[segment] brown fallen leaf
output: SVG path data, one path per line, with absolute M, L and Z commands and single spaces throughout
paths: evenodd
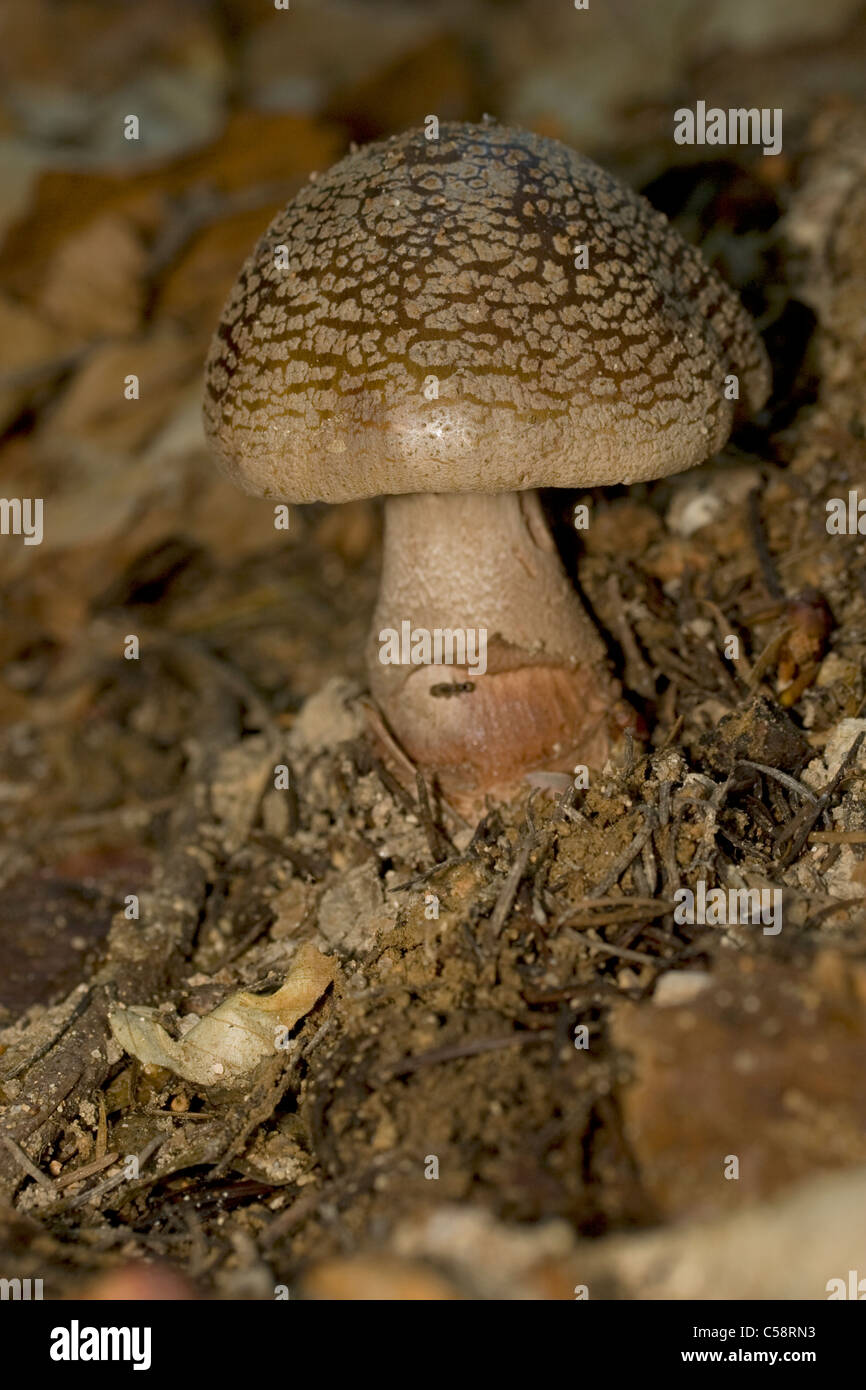
M 134 332 L 139 323 L 144 300 L 147 256 L 136 230 L 129 220 L 115 213 L 106 213 L 66 239 L 51 259 L 40 295 L 40 305 L 46 317 L 79 339 L 103 336 L 122 336 Z
M 68 350 L 58 330 L 45 322 L 43 317 L 4 295 L 0 295 L 0 430 L 5 429 L 31 400 L 36 390 L 51 379 L 53 364 L 59 362 Z
M 204 149 L 175 160 L 159 168 L 117 175 L 50 170 L 39 176 L 28 210 L 9 227 L 0 247 L 0 286 L 17 296 L 38 303 L 54 262 L 69 239 L 87 235 L 96 218 L 119 217 L 126 220 L 152 249 L 164 238 L 173 243 L 178 257 L 199 230 L 238 211 L 230 204 L 220 209 L 228 195 L 262 189 L 261 229 L 313 171 L 326 168 L 338 158 L 346 141 L 338 127 L 292 114 L 269 114 L 245 111 L 232 115 L 218 139 Z M 223 289 L 227 293 L 238 268 L 234 265 Z M 201 220 L 193 215 L 198 206 Z
M 101 455 L 110 450 L 134 451 L 146 442 L 162 424 L 171 405 L 182 393 L 184 385 L 201 366 L 196 345 L 180 334 L 169 330 L 157 330 L 142 338 L 105 344 L 94 349 L 40 432 L 40 441 L 48 445 L 56 444 L 66 455 L 71 441 L 84 441 L 97 446 Z M 131 375 L 138 376 L 138 399 L 126 399 L 124 382 Z

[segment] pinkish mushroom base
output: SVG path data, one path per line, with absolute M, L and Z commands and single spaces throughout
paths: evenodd
M 485 797 L 510 798 L 525 782 L 525 774 L 535 770 L 571 770 L 580 764 L 599 769 L 637 720 L 608 669 L 604 645 L 565 573 L 535 492 L 502 494 L 413 495 L 387 498 L 382 580 L 368 648 L 370 689 L 391 734 L 410 762 L 438 785 L 444 797 L 465 814 L 483 809 Z M 402 637 L 401 664 L 391 663 L 397 634 Z M 422 665 L 426 633 L 430 655 L 447 658 Z M 409 633 L 415 638 L 415 662 L 410 659 Z M 445 652 L 436 652 L 436 634 Z

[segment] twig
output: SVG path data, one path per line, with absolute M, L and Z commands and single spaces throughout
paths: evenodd
M 416 782 L 418 802 L 418 813 L 431 856 L 436 861 L 440 861 L 443 856 L 454 850 L 454 845 L 434 820 L 431 808 L 426 782 L 421 771 L 416 769 Z
M 531 854 L 538 842 L 538 836 L 528 805 L 526 821 L 517 846 L 511 866 L 507 874 L 488 922 L 485 934 L 490 942 L 499 936 L 510 913 L 521 882 L 526 872 Z
M 88 1003 L 49 1051 L 24 1072 L 20 1095 L 1 1109 L 0 1137 L 20 1145 L 26 1141 L 33 1152 L 42 1152 L 56 1139 L 80 1105 L 102 1086 L 110 1071 L 107 1015 L 112 999 L 148 1003 L 161 997 L 187 958 L 222 845 L 213 829 L 208 808 L 209 786 L 203 774 L 218 761 L 218 753 L 237 738 L 236 711 L 216 690 L 200 688 L 200 726 L 208 742 L 192 749 L 189 772 L 189 791 L 177 807 L 169 833 L 173 847 L 143 899 L 141 921 L 131 922 L 118 912 L 109 931 L 107 959 L 96 973 Z M 20 1182 L 20 1173 L 7 1143 L 0 1148 L 0 1192 L 11 1198 Z
M 580 941 L 588 947 L 602 952 L 602 953 L 640 964 L 647 964 L 660 968 L 669 963 L 662 957 L 655 957 L 607 942 L 597 940 L 583 936 Z
M 626 849 L 619 855 L 607 873 L 589 893 L 590 898 L 599 898 L 605 895 L 612 886 L 617 883 L 621 876 L 643 849 L 657 825 L 657 819 L 654 807 L 645 806 L 641 808 L 645 817 L 645 822 Z
M 825 919 L 839 912 L 857 909 L 863 910 L 863 903 L 861 899 L 850 899 L 831 903 L 809 916 L 803 924 L 802 930 L 804 934 L 818 925 Z
M 389 888 L 387 892 L 396 892 L 407 891 L 427 882 L 439 872 L 458 865 L 470 862 L 476 858 L 476 854 L 468 852 L 442 860 L 417 874 L 411 878 Z
M 645 699 L 653 699 L 656 692 L 656 682 L 653 671 L 645 659 L 640 649 L 633 629 L 628 619 L 626 604 L 619 586 L 618 578 L 614 573 L 608 580 L 607 587 L 610 600 L 608 611 L 608 622 L 622 650 L 625 660 L 625 677 L 627 685 Z
M 115 1151 L 106 1154 L 102 1157 L 85 1164 L 70 1172 L 63 1174 L 54 1181 L 53 1186 L 55 1191 L 90 1177 L 110 1166 L 118 1160 L 119 1152 Z
M 679 736 L 685 722 L 685 716 L 680 713 L 677 717 L 659 748 L 659 752 L 663 752 L 675 743 Z
M 775 779 L 789 790 L 812 802 L 817 800 L 816 795 L 807 787 L 788 774 L 780 770 L 764 764 L 745 759 L 738 759 L 733 770 L 739 767 L 744 767 L 756 770 L 767 776 Z
M 809 835 L 810 842 L 835 845 L 852 844 L 866 844 L 866 830 L 838 831 L 824 830 L 822 831 L 812 831 Z
M 551 933 L 565 928 L 592 927 L 608 924 L 623 925 L 631 921 L 638 921 L 663 916 L 673 910 L 674 902 L 660 899 L 625 896 L 623 897 L 589 898 L 573 905 L 569 911 L 549 925 Z
M 303 876 L 313 882 L 321 880 L 332 866 L 328 860 L 322 856 L 308 854 L 279 837 L 263 831 L 253 831 L 250 837 L 253 841 L 272 853 L 284 858 Z
M 800 854 L 816 821 L 828 806 L 838 787 L 848 772 L 851 765 L 857 758 L 866 733 L 861 732 L 853 742 L 834 776 L 819 793 L 817 801 L 802 808 L 791 820 L 781 827 L 776 837 L 777 848 L 788 842 L 789 848 L 782 861 L 782 868 L 788 867 Z
M 233 946 L 223 955 L 219 959 L 211 973 L 216 974 L 221 969 L 235 961 L 249 949 L 271 925 L 271 915 L 267 914 L 256 922 L 250 930 Z
M 761 487 L 756 487 L 749 493 L 748 500 L 749 519 L 753 542 L 765 586 L 771 597 L 777 600 L 784 600 L 785 593 L 779 579 L 778 573 L 767 543 L 760 512 Z
M 64 1205 L 68 1208 L 75 1208 L 86 1205 L 94 1199 L 98 1199 L 117 1188 L 124 1182 L 129 1181 L 125 1165 L 123 1171 L 106 1180 L 102 1183 L 68 1200 Z M 139 1172 L 149 1159 L 164 1142 L 165 1136 L 161 1135 L 151 1139 L 137 1156 L 137 1164 Z
M 428 1066 L 478 1055 L 491 1051 L 496 1051 L 533 1042 L 547 1040 L 555 1034 L 553 1028 L 515 1032 L 504 1037 L 476 1040 L 472 1042 L 441 1047 L 413 1057 L 408 1057 L 381 1072 L 384 1080 L 403 1076 Z
M 93 987 L 87 987 L 57 1032 L 50 1037 L 36 1052 L 29 1055 L 15 1068 L 3 1076 L 4 1082 L 13 1079 L 46 1056 L 65 1035 L 73 1025 L 82 1015 L 90 1003 L 93 993 Z
M 45 1190 L 53 1193 L 55 1184 L 33 1163 L 23 1149 L 14 1139 L 7 1135 L 2 1135 L 0 1138 L 15 1158 L 23 1170 Z

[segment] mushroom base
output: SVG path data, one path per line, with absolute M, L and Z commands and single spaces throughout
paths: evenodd
M 438 782 L 442 794 L 464 813 L 483 808 L 485 796 L 507 798 L 524 785 L 525 774 L 535 770 L 572 770 L 577 764 L 599 769 L 636 719 L 608 668 L 604 646 L 565 573 L 535 492 L 512 494 L 420 495 L 387 499 L 382 582 L 367 654 L 371 691 L 393 737 L 411 763 Z

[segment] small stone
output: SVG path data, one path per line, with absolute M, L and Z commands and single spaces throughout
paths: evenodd
M 657 980 L 652 1000 L 657 1007 L 667 1007 L 680 1005 L 691 1001 L 711 984 L 711 978 L 707 972 L 695 970 L 668 971 Z

